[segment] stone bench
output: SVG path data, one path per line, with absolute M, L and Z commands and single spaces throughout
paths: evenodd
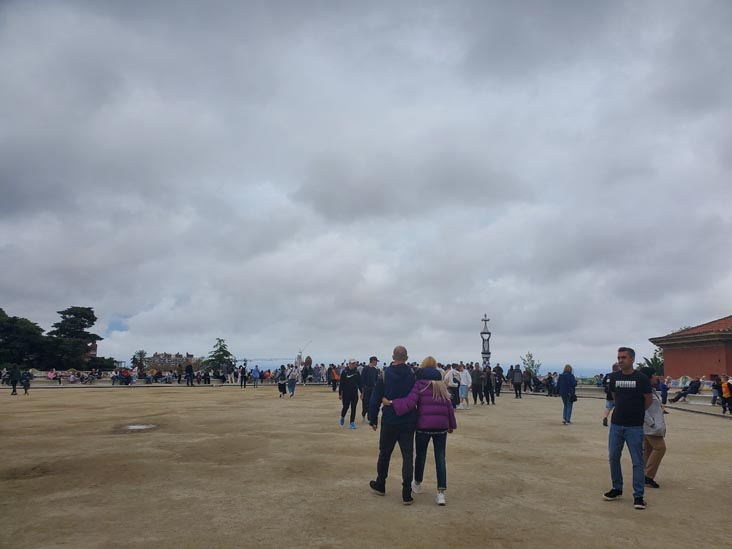
M 695 394 L 687 395 L 686 398 L 688 404 L 702 405 L 706 405 L 711 406 L 712 398 L 712 394 L 704 392 L 704 393 Z M 668 403 L 674 405 L 684 404 L 683 399 L 675 403 Z M 669 394 L 669 399 L 673 396 L 670 392 Z

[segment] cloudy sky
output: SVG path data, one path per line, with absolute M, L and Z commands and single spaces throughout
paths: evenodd
M 592 372 L 607 369 L 619 344 L 631 345 L 648 357 L 654 348 L 646 339 L 732 313 L 732 70 L 732 3 L 725 1 L 328 2 L 324 1 L 5 1 L 0 11 L 0 307 L 50 328 L 60 309 L 73 305 L 95 307 L 101 354 L 128 361 L 134 350 L 208 353 L 217 337 L 223 337 L 238 357 L 289 357 L 310 340 L 306 352 L 319 362 L 376 354 L 386 359 L 395 344 L 405 344 L 415 360 L 431 354 L 442 361 L 479 359 L 481 316 L 491 317 L 493 362 L 514 363 L 529 350 L 548 367 L 569 363 Z

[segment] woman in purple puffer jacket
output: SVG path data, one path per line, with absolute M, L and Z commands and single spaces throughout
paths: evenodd
M 402 398 L 392 400 L 382 399 L 383 405 L 393 405 L 396 415 L 403 415 L 417 407 L 417 421 L 415 442 L 416 450 L 414 477 L 411 490 L 416 494 L 420 494 L 429 442 L 432 438 L 435 460 L 438 490 L 436 500 L 438 505 L 445 505 L 446 475 L 446 447 L 447 435 L 457 428 L 454 411 L 447 388 L 437 367 L 436 359 L 428 355 L 422 362 L 416 373 L 417 380 L 409 394 Z

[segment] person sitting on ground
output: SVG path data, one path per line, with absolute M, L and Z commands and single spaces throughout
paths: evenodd
M 701 381 L 699 377 L 695 376 L 688 386 L 682 389 L 683 390 L 676 393 L 676 394 L 669 402 L 675 403 L 683 398 L 683 401 L 686 402 L 686 396 L 694 394 L 698 394 L 701 388 Z

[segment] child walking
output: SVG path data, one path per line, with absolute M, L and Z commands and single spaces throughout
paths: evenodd
M 446 505 L 445 491 L 447 487 L 446 476 L 446 447 L 447 435 L 457 428 L 454 409 L 451 402 L 451 398 L 433 357 L 427 356 L 422 362 L 415 376 L 417 380 L 409 394 L 405 397 L 392 400 L 382 399 L 382 405 L 393 405 L 396 415 L 401 416 L 417 407 L 417 421 L 415 441 L 416 451 L 414 475 L 412 490 L 416 495 L 423 491 L 421 485 L 423 478 L 427 451 L 430 440 L 432 440 L 435 460 L 437 483 L 437 492 L 436 501 L 438 505 Z

